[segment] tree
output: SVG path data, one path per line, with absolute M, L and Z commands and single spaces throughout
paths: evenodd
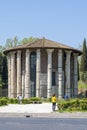
M 7 58 L 4 54 L 3 56 L 2 69 L 2 83 L 4 88 L 7 87 L 8 79 L 8 75 L 7 62 Z
M 6 40 L 6 44 L 5 44 L 4 48 L 7 49 L 20 45 L 20 41 L 19 43 L 18 39 L 16 35 L 13 39 L 9 38 Z
M 0 53 L 0 88 L 2 85 L 2 68 L 3 66 L 2 65 L 3 59 L 1 51 Z
M 85 40 L 84 38 L 82 51 L 83 53 L 81 57 L 80 64 L 80 80 L 84 81 L 82 82 L 87 82 L 87 52 L 86 39 Z
M 24 40 L 19 41 L 16 35 L 13 39 L 9 38 L 6 40 L 6 42 L 5 46 L 1 47 L 3 46 L 0 46 L 0 87 L 4 87 L 4 89 L 6 85 L 7 87 L 7 83 L 8 77 L 7 79 L 8 75 L 7 64 L 7 58 L 3 53 L 4 50 L 7 49 L 12 48 L 21 44 L 25 44 L 28 43 L 33 42 L 38 39 L 36 38 L 31 37 L 27 38 L 22 39 Z
M 80 70 L 82 72 L 83 72 L 87 71 L 87 52 L 86 43 L 86 39 L 84 39 L 83 43 L 83 47 L 82 51 L 83 53 L 81 57 Z
M 28 37 L 30 38 L 23 38 L 20 43 L 20 44 L 24 44 L 36 41 L 38 38 Z

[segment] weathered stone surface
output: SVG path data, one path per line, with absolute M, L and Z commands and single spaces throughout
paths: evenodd
M 54 42 L 50 40 L 43 38 L 42 39 L 38 39 L 38 40 L 32 43 L 25 44 L 5 51 L 4 53 L 8 55 L 8 96 L 12 98 L 19 96 L 17 95 L 21 95 L 25 98 L 28 98 L 32 96 L 43 97 L 51 97 L 54 92 L 58 98 L 63 98 L 65 94 L 68 94 L 69 97 L 72 97 L 77 95 L 78 88 L 77 83 L 78 76 L 77 67 L 77 58 L 81 53 L 82 52 L 78 50 L 60 43 Z M 35 70 L 35 77 L 34 81 L 32 80 L 31 79 L 31 71 L 32 63 L 36 67 Z M 36 55 L 36 60 L 31 62 L 31 55 L 33 51 Z M 53 83 L 54 81 L 54 85 Z

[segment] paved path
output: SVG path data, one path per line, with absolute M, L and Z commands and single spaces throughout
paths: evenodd
M 85 112 L 78 112 L 70 113 L 66 113 L 52 112 L 52 104 L 50 103 L 43 103 L 41 104 L 24 104 L 26 105 L 20 104 L 9 104 L 8 106 L 4 106 L 0 107 L 0 116 L 6 116 L 4 117 L 11 116 L 15 116 L 13 117 L 17 116 L 21 117 L 25 116 L 40 117 L 45 117 L 60 118 L 87 118 L 87 113 Z
M 10 104 L 7 106 L 0 107 L 0 113 L 48 113 L 52 112 L 51 107 L 51 103 L 44 103 L 40 104 L 24 104 L 26 105 L 20 104 Z

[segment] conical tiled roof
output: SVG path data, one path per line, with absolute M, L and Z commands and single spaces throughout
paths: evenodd
M 39 48 L 43 49 L 44 48 L 49 49 L 53 48 L 60 49 L 66 50 L 64 49 L 68 50 L 72 50 L 78 53 L 79 53 L 79 56 L 82 52 L 81 51 L 66 45 L 53 41 L 43 38 L 41 39 L 37 39 L 36 41 L 29 43 L 18 46 L 4 51 L 5 54 L 11 51 L 20 50 L 20 49 L 24 49 L 33 48 L 31 49 L 36 48 L 38 48 L 41 49 Z

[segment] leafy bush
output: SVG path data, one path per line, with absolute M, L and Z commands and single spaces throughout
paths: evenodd
M 4 98 L 0 99 L 0 106 L 7 105 L 8 104 L 8 100 L 6 99 L 2 99 Z
M 30 102 L 31 104 L 30 99 L 23 99 L 22 102 L 24 104 L 30 104 Z
M 17 104 L 18 103 L 18 99 L 16 98 L 9 98 L 8 102 L 11 104 Z
M 8 100 L 10 98 L 6 97 L 0 97 L 0 99 L 7 99 Z
M 28 99 L 30 99 L 30 101 L 41 101 L 41 99 L 37 97 L 32 97 Z
M 87 99 L 80 99 L 82 100 L 78 99 L 72 99 L 65 101 L 66 100 L 60 101 L 58 103 L 59 112 L 60 110 L 65 111 L 87 111 Z
M 44 102 L 51 102 L 51 98 L 41 98 L 41 101 Z

